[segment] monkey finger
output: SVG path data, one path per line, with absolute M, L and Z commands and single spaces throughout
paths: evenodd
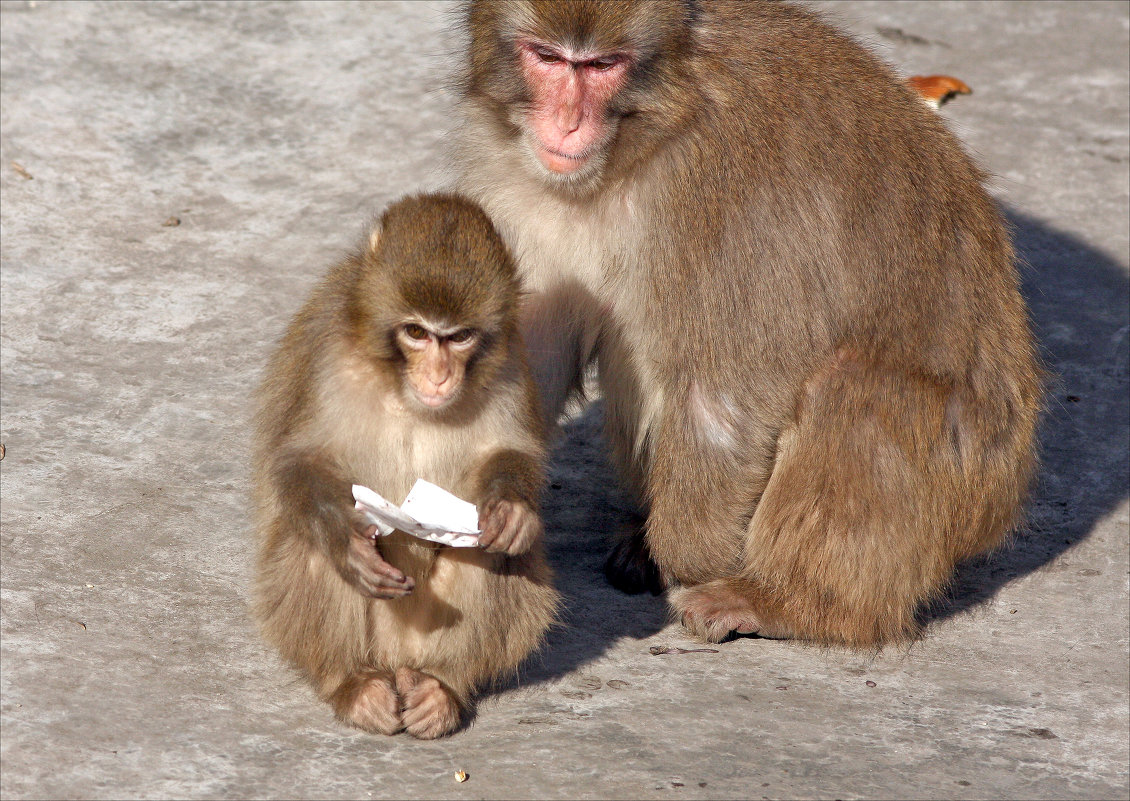
M 413 578 L 402 575 L 401 580 L 397 580 L 383 575 L 370 575 L 364 577 L 366 591 L 372 598 L 389 599 L 404 597 L 414 591 L 415 583 Z
M 354 538 L 350 545 L 348 559 L 353 572 L 367 585 L 381 585 L 400 588 L 413 585 L 413 581 L 400 570 L 388 562 L 384 560 L 372 541 Z
M 485 548 L 493 542 L 499 533 L 499 527 L 497 524 L 497 515 L 493 506 L 485 507 L 480 514 L 478 524 L 480 529 L 479 542 L 480 546 Z
M 406 576 L 403 572 L 384 560 L 372 564 L 371 567 L 374 572 L 382 578 L 393 582 L 396 584 L 403 584 L 411 581 L 410 577 Z
M 510 510 L 506 504 L 500 504 L 486 522 L 483 528 L 483 533 L 480 537 L 480 545 L 492 553 L 505 551 L 509 546 L 513 533 L 509 526 Z
M 375 540 L 359 536 L 350 538 L 348 552 L 349 560 L 356 567 L 362 567 L 374 569 L 382 565 L 392 568 L 382 557 L 377 544 Z
M 488 501 L 481 509 L 479 515 L 478 524 L 480 529 L 484 535 L 489 533 L 493 537 L 497 532 L 493 530 L 493 521 L 496 516 L 499 505 L 499 501 Z
M 355 534 L 361 537 L 369 539 L 373 539 L 377 532 L 377 527 L 375 523 L 370 522 L 369 518 L 359 510 L 355 509 L 350 509 L 350 522 Z
M 517 533 L 511 551 L 512 556 L 528 551 L 532 546 L 534 542 L 540 535 L 541 530 L 540 521 L 536 520 L 526 520 Z
M 539 529 L 539 525 L 536 516 L 528 512 L 518 512 L 509 519 L 505 532 L 500 538 L 500 542 L 505 541 L 505 551 L 508 555 L 515 556 L 525 552 L 531 547 Z
M 394 600 L 408 596 L 412 593 L 412 588 L 396 587 L 376 586 L 368 588 L 364 594 L 373 599 L 378 600 Z

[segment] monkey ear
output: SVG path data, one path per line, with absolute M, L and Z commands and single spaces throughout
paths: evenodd
M 371 229 L 368 240 L 368 248 L 371 253 L 375 253 L 377 249 L 382 233 L 382 228 L 378 224 Z

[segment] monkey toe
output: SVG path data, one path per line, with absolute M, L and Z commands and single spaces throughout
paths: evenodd
M 789 638 L 789 633 L 782 625 L 773 623 L 768 616 L 756 609 L 751 600 L 722 582 L 712 582 L 708 584 L 685 588 L 680 588 L 669 596 L 673 611 L 691 635 L 704 642 L 719 643 L 733 632 L 739 634 L 754 634 L 767 638 Z
M 610 553 L 604 564 L 604 574 L 611 585 L 625 594 L 638 594 L 649 591 L 652 595 L 660 595 L 665 589 L 665 583 L 657 565 L 651 558 L 641 531 L 621 540 Z
M 461 708 L 454 694 L 435 677 L 409 668 L 400 668 L 396 675 L 396 685 L 401 701 L 401 718 L 405 731 L 419 739 L 434 739 L 455 731 L 461 723 Z
M 347 680 L 330 700 L 339 716 L 347 723 L 368 732 L 389 735 L 397 734 L 403 727 L 400 711 L 400 701 L 390 673 L 378 671 L 364 671 Z

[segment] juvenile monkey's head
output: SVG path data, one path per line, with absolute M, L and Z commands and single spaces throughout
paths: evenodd
M 474 0 L 469 7 L 468 23 L 471 34 L 471 55 L 466 85 L 468 98 L 490 108 L 517 136 L 545 179 L 561 184 L 583 184 L 598 179 L 609 161 L 634 160 L 648 150 L 648 143 L 676 127 L 686 110 L 680 103 L 679 63 L 689 49 L 692 4 L 683 0 L 646 0 L 642 2 L 591 2 L 572 0 Z
M 505 362 L 517 336 L 518 279 L 512 258 L 487 215 L 475 203 L 454 195 L 418 195 L 401 200 L 388 208 L 372 231 L 360 260 L 360 271 L 347 309 L 357 341 L 398 387 L 407 402 L 425 413 L 440 413 L 479 395 L 475 389 L 488 384 Z

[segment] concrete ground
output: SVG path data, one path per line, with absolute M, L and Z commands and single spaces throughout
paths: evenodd
M 1126 3 L 821 3 L 903 72 L 956 74 L 976 90 L 941 111 L 994 177 L 1025 263 L 1024 287 L 1051 374 L 1041 476 L 1027 526 L 1011 548 L 962 569 L 950 601 L 933 612 L 923 641 L 878 655 L 743 638 L 704 652 L 652 656 L 651 645 L 692 646 L 655 598 L 620 596 L 599 575 L 608 534 L 624 516 L 598 435 L 599 403 L 571 423 L 555 455 L 547 513 L 551 553 L 568 604 L 564 625 L 516 683 L 484 699 L 473 727 L 439 743 L 370 736 L 342 727 L 260 640 L 246 614 L 251 561 L 247 494 L 248 394 L 273 343 L 317 276 L 354 242 L 367 218 L 402 193 L 443 184 L 442 157 L 453 104 L 441 80 L 459 48 L 444 7 L 421 3 L 363 4 L 60 3 L 40 1 L 0 5 L 2 301 L 2 763 L 3 798 L 250 797 L 469 798 L 1127 798 L 1128 733 L 1128 163 L 1130 8 Z

